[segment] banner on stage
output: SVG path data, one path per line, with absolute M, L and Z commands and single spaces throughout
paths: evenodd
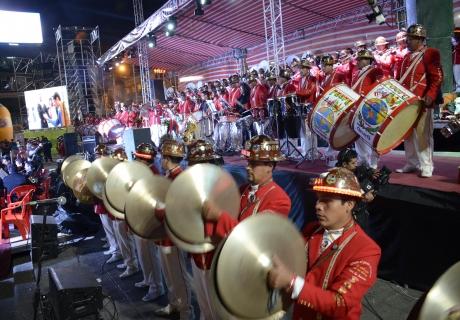
M 57 86 L 59 87 L 54 87 L 36 90 L 26 91 L 24 92 L 27 111 L 29 130 L 66 127 L 70 125 L 70 117 L 69 110 L 68 95 L 66 86 Z

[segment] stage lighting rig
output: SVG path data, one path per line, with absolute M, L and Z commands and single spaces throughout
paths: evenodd
M 378 1 L 376 0 L 368 0 L 368 4 L 369 4 L 373 12 L 371 14 L 367 14 L 366 16 L 370 23 L 373 21 L 380 25 L 384 24 L 386 19 L 385 18 L 383 14 L 383 11 L 380 5 L 378 5 Z
M 146 37 L 147 39 L 147 43 L 149 48 L 155 48 L 157 44 L 157 39 L 154 33 L 153 32 L 149 32 Z
M 169 17 L 165 25 L 165 35 L 168 36 L 173 36 L 175 33 L 177 25 L 176 17 L 174 16 L 170 16 L 172 17 Z
M 201 0 L 195 0 L 195 5 L 196 7 L 194 11 L 194 15 L 197 16 L 202 16 L 204 15 L 204 11 L 202 7 Z

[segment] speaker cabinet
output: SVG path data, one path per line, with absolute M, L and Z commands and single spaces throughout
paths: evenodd
M 133 153 L 135 152 L 136 146 L 142 143 L 152 143 L 150 129 L 148 128 L 126 128 L 123 134 L 123 140 L 125 151 L 127 155 L 129 160 L 133 160 Z

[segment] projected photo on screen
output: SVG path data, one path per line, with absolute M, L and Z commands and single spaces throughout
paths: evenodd
M 26 104 L 28 119 L 29 130 L 43 129 L 61 127 L 65 127 L 70 125 L 70 119 L 68 98 L 66 86 L 58 86 L 60 87 L 55 87 L 29 91 L 24 92 Z

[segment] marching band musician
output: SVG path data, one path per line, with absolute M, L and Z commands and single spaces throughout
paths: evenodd
M 330 55 L 324 55 L 321 60 L 321 65 L 322 73 L 319 80 L 320 86 L 320 93 L 324 92 L 335 85 L 339 83 L 345 82 L 345 78 L 344 74 L 339 71 L 339 69 L 334 69 L 334 58 Z
M 179 312 L 181 320 L 193 319 L 193 311 L 191 307 L 191 289 L 189 283 L 189 277 L 186 268 L 184 253 L 176 247 L 170 239 L 166 238 L 158 243 L 160 249 L 160 253 L 162 268 L 168 290 L 168 296 L 169 304 L 162 308 L 156 310 L 155 313 L 160 316 L 169 315 L 176 312 Z M 165 176 L 173 181 L 182 171 L 180 164 L 185 155 L 185 146 L 176 140 L 168 139 L 162 142 L 161 147 L 161 166 L 166 172 Z M 164 208 L 156 208 L 155 215 L 160 221 L 164 221 L 165 217 L 165 212 Z
M 109 246 L 108 250 L 104 252 L 104 255 L 111 255 L 111 257 L 105 262 L 109 264 L 113 263 L 122 259 L 116 238 L 113 224 L 112 219 L 102 201 L 97 199 L 95 203 L 94 208 L 95 213 L 99 215 L 107 239 L 107 243 Z M 94 150 L 96 158 L 110 155 L 108 148 L 103 144 L 98 144 Z
M 184 92 L 181 92 L 180 95 L 181 100 L 180 100 L 177 112 L 185 117 L 186 116 L 193 112 L 194 106 L 194 104 L 190 97 L 185 94 Z
M 129 277 L 133 275 L 139 271 L 132 237 L 131 232 L 128 232 L 128 228 L 125 220 L 114 218 L 113 223 L 115 233 L 115 237 L 117 241 L 121 254 L 123 258 L 123 263 L 117 265 L 116 268 L 124 271 L 119 275 L 121 279 Z M 116 159 L 123 161 L 127 161 L 128 159 L 126 153 L 122 147 L 115 149 L 111 156 Z
M 354 45 L 356 52 L 361 51 L 359 50 L 367 49 L 367 45 L 365 41 L 363 40 L 360 40 L 356 41 Z
M 267 90 L 268 92 L 269 87 L 267 83 L 266 75 L 265 72 L 264 68 L 259 68 L 258 72 L 258 76 L 257 79 L 258 83 L 264 86 Z
M 300 76 L 294 84 L 296 88 L 296 92 L 295 92 L 299 99 L 299 103 L 314 103 L 316 99 L 316 92 L 317 88 L 316 87 L 317 79 L 310 74 L 310 69 L 311 71 L 312 66 L 311 62 L 306 59 L 301 62 L 300 66 Z
M 213 203 L 207 200 L 203 205 L 203 217 L 205 221 L 215 222 L 215 224 L 212 236 L 219 238 L 223 238 L 227 236 L 239 222 L 255 214 L 268 211 L 278 213 L 287 217 L 291 208 L 291 200 L 284 190 L 277 184 L 273 180 L 273 173 L 277 162 L 285 160 L 281 153 L 278 142 L 265 135 L 254 136 L 247 142 L 242 154 L 248 161 L 247 171 L 249 183 L 241 187 L 240 212 L 236 220 L 226 212 L 224 212 Z
M 133 234 L 134 240 L 139 262 L 143 275 L 143 280 L 139 282 L 135 283 L 135 287 L 141 288 L 144 287 L 149 287 L 147 294 L 141 300 L 145 302 L 152 301 L 164 294 L 159 248 L 152 240 L 145 239 L 135 234 Z M 136 161 L 139 161 L 149 166 L 153 174 L 158 175 L 159 172 L 154 163 L 157 152 L 156 147 L 150 143 L 141 143 L 136 148 L 134 155 Z
M 282 97 L 296 92 L 296 88 L 295 86 L 290 80 L 292 74 L 291 74 L 290 70 L 286 69 L 281 69 L 277 80 L 278 89 L 276 95 L 276 97 Z
M 120 111 L 121 113 L 118 120 L 119 120 L 122 125 L 126 126 L 128 125 L 129 113 L 123 102 L 121 102 L 120 105 Z
M 359 94 L 365 96 L 376 82 L 382 77 L 382 72 L 380 68 L 372 65 L 374 57 L 369 50 L 360 50 L 357 55 L 358 70 L 356 70 L 353 74 L 351 85 L 352 89 Z M 364 163 L 368 166 L 375 169 L 377 169 L 378 155 L 370 146 L 366 144 L 362 138 L 358 138 L 355 143 L 356 150 L 358 154 L 360 163 Z
M 277 84 L 276 76 L 275 73 L 271 72 L 267 78 L 268 92 L 267 99 L 275 99 L 277 95 L 277 92 L 279 88 Z
M 400 67 L 401 63 L 405 56 L 408 52 L 406 40 L 406 33 L 405 31 L 401 31 L 399 32 L 398 32 L 395 38 L 397 46 L 395 50 L 394 57 L 394 62 L 393 77 L 396 77 L 397 71 Z
M 191 254 L 192 258 L 192 281 L 194 290 L 200 310 L 200 320 L 213 320 L 218 318 L 213 308 L 213 304 L 208 289 L 211 286 L 210 271 L 214 251 L 202 254 Z M 207 163 L 218 165 L 224 164 L 222 157 L 216 154 L 213 147 L 210 143 L 203 140 L 196 140 L 188 146 L 188 152 L 187 156 L 188 166 L 190 167 L 196 164 Z
M 385 37 L 381 36 L 376 38 L 375 43 L 376 50 L 373 52 L 376 65 L 382 70 L 384 76 L 389 76 L 393 74 L 392 72 L 394 67 L 395 60 L 395 56 L 393 52 L 388 47 L 388 43 Z
M 234 75 L 230 77 L 231 88 L 229 92 L 229 99 L 230 107 L 235 108 L 235 109 L 239 106 L 238 101 L 242 94 L 241 92 L 239 82 L 240 84 L 240 79 L 238 75 Z
M 295 301 L 292 319 L 338 319 L 359 320 L 361 313 L 361 301 L 364 295 L 375 282 L 377 277 L 377 269 L 381 254 L 380 248 L 361 228 L 354 220 L 352 212 L 356 203 L 362 196 L 362 191 L 358 181 L 352 172 L 344 168 L 334 168 L 323 178 L 318 178 L 313 188 L 317 195 L 316 210 L 318 222 L 309 223 L 302 232 L 305 238 L 307 255 L 307 271 L 305 275 L 297 275 L 287 268 L 277 256 L 273 257 L 273 267 L 268 274 L 268 284 L 271 288 L 282 289 Z
M 128 114 L 127 127 L 137 127 L 138 122 L 137 124 L 139 114 L 137 108 L 137 107 L 134 103 L 129 107 L 128 108 Z
M 404 142 L 406 161 L 406 165 L 402 168 L 397 170 L 397 172 L 404 173 L 413 172 L 420 169 L 420 176 L 426 178 L 431 177 L 434 168 L 433 163 L 433 109 L 436 98 L 441 87 L 443 77 L 443 73 L 440 61 L 440 53 L 438 49 L 426 47 L 424 43 L 427 33 L 425 28 L 419 24 L 414 24 L 409 27 L 406 34 L 409 53 L 404 58 L 397 72 L 396 79 L 405 87 L 423 100 L 424 106 L 423 110 L 416 127 L 410 136 Z
M 264 108 L 266 104 L 267 100 L 268 93 L 266 88 L 265 85 L 259 83 L 257 78 L 251 77 L 250 77 L 248 81 L 249 87 L 251 88 L 250 99 L 250 105 L 251 109 L 258 108 Z
M 293 85 L 297 87 L 298 83 L 299 82 L 301 77 L 300 65 L 300 61 L 296 56 L 292 61 L 290 65 L 290 69 L 292 72 L 291 78 L 290 81 Z
M 356 65 L 353 61 L 352 53 L 351 49 L 344 49 L 340 51 L 339 56 L 339 64 L 337 67 L 338 72 L 342 73 L 345 77 L 345 83 L 349 85 L 351 84 L 351 82 L 352 76 L 356 69 Z

